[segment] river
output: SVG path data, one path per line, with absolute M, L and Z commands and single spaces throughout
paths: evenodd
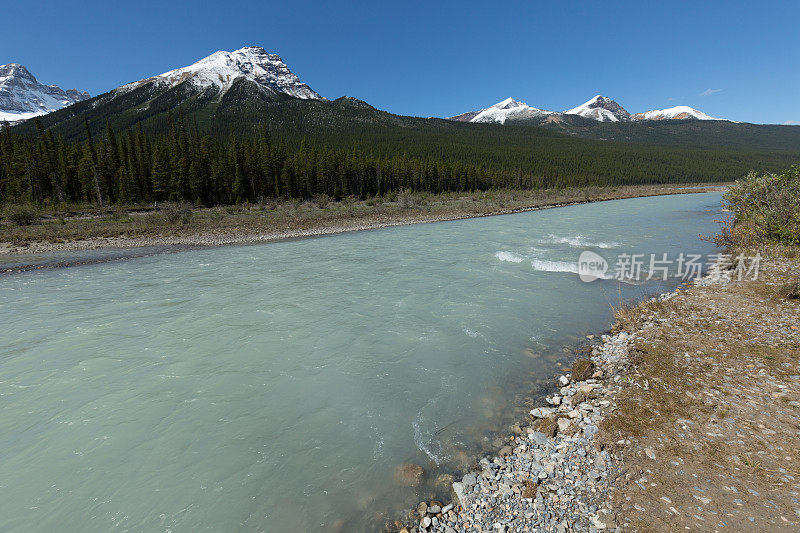
M 587 335 L 609 328 L 612 305 L 675 287 L 676 281 L 623 284 L 608 278 L 585 284 L 574 273 L 579 252 L 590 249 L 614 264 L 620 253 L 710 253 L 714 247 L 697 236 L 715 232 L 720 193 L 703 193 L 612 201 L 500 216 L 397 227 L 275 243 L 160 253 L 128 260 L 0 275 L 0 531 L 47 531 L 292 531 L 371 530 L 394 510 L 446 489 L 449 474 L 461 474 L 525 410 L 524 398 L 541 393 Z M 406 462 L 421 464 L 429 474 L 425 485 L 414 489 L 394 485 L 393 469 Z

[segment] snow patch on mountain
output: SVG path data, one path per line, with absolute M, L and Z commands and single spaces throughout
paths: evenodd
M 696 109 L 686 106 L 675 106 L 675 107 L 659 110 L 651 110 L 644 113 L 633 114 L 632 118 L 636 120 L 677 120 L 686 119 L 709 120 L 726 120 L 713 117 Z
M 232 52 L 218 51 L 189 66 L 175 69 L 159 75 L 122 86 L 116 91 L 128 91 L 151 82 L 172 87 L 187 81 L 201 89 L 216 86 L 223 95 L 238 78 L 245 78 L 255 82 L 265 88 L 301 99 L 325 99 L 294 75 L 278 55 L 269 53 L 260 47 L 250 46 Z
M 12 124 L 49 113 L 89 98 L 89 93 L 71 89 L 66 91 L 55 85 L 45 85 L 41 83 L 22 65 L 14 63 L 0 65 L 0 122 L 7 121 Z
M 550 115 L 554 113 L 553 112 L 535 108 L 524 103 L 517 101 L 512 98 L 508 98 L 482 110 L 465 113 L 450 119 L 478 123 L 498 123 L 503 124 L 508 120 L 522 120 Z
M 630 120 L 630 114 L 615 101 L 607 97 L 601 95 L 597 95 L 592 99 L 577 107 L 568 110 L 563 113 L 578 115 L 595 120 L 603 122 L 607 121 L 614 122 L 625 121 Z

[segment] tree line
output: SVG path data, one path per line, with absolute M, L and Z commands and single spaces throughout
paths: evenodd
M 83 141 L 65 142 L 35 120 L 36 134 L 16 134 L 6 123 L 0 132 L 0 202 L 123 204 L 179 200 L 206 206 L 260 201 L 269 198 L 311 198 L 323 194 L 335 199 L 352 196 L 364 199 L 400 190 L 433 193 L 511 188 L 525 189 L 668 182 L 713 181 L 739 177 L 757 160 L 758 154 L 708 152 L 672 147 L 635 146 L 578 139 L 544 138 L 530 140 L 518 135 L 514 143 L 493 141 L 476 133 L 469 136 L 395 128 L 380 134 L 373 131 L 361 134 L 300 137 L 262 125 L 251 133 L 203 134 L 195 121 L 175 120 L 170 113 L 164 133 L 145 133 L 140 125 L 117 132 L 107 121 L 104 136 L 93 135 L 87 122 Z

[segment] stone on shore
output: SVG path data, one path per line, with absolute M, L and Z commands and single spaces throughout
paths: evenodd
M 543 419 L 552 416 L 557 410 L 553 408 L 543 407 L 539 407 L 531 410 L 529 414 L 535 418 Z

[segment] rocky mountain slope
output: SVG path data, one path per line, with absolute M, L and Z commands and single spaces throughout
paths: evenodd
M 150 86 L 154 89 L 173 88 L 181 84 L 187 83 L 199 90 L 213 89 L 220 96 L 229 90 L 237 80 L 244 80 L 254 83 L 263 91 L 274 94 L 283 94 L 301 99 L 324 99 L 299 79 L 287 66 L 278 55 L 267 53 L 262 47 L 250 46 L 232 52 L 218 51 L 189 66 L 172 70 L 163 74 L 128 84 L 117 89 L 111 93 L 123 93 L 144 86 Z
M 41 83 L 22 65 L 14 63 L 0 65 L 0 122 L 7 121 L 12 124 L 26 120 L 30 118 L 43 115 L 90 98 L 89 93 L 71 89 L 66 91 L 55 85 L 45 85 Z

